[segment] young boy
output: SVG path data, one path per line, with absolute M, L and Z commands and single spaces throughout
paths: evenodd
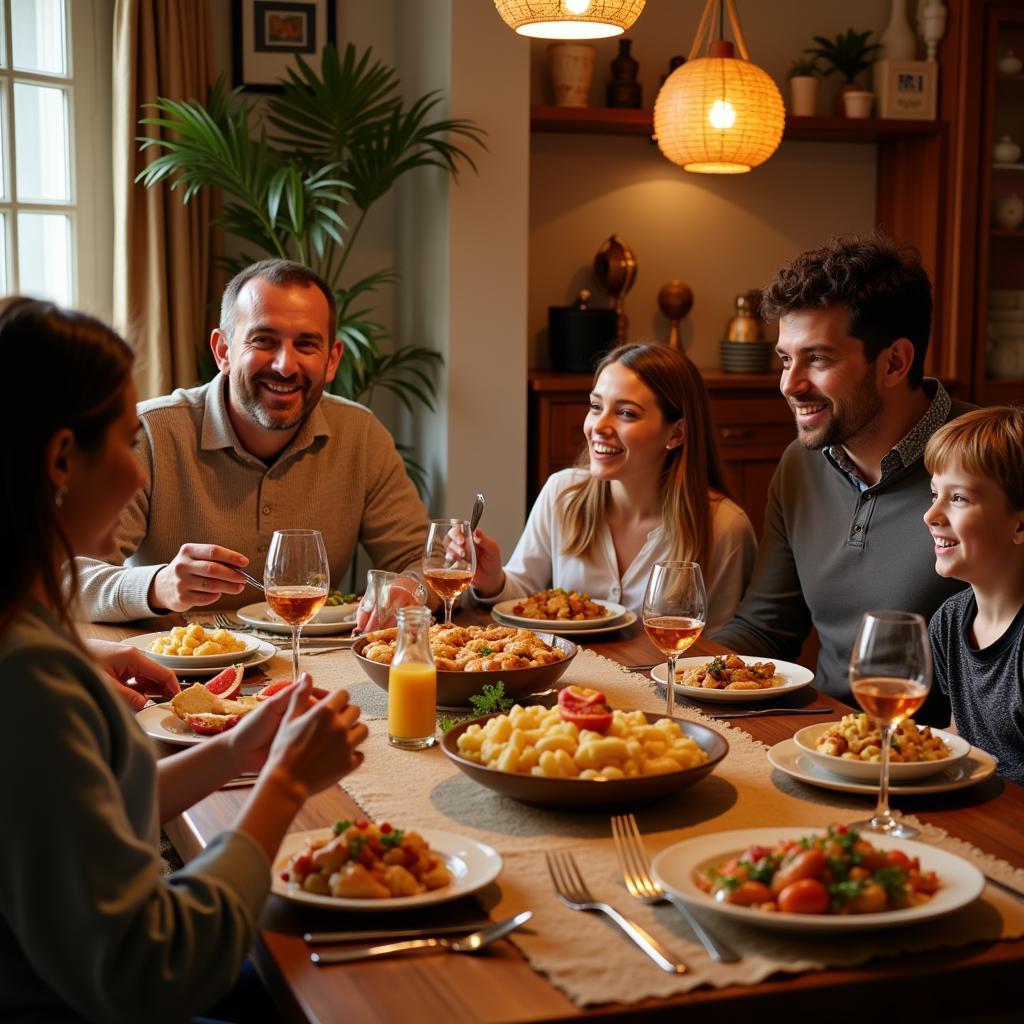
M 929 629 L 933 655 L 935 682 L 950 699 L 956 728 L 965 739 L 997 757 L 999 774 L 1024 784 L 1024 408 L 990 407 L 969 412 L 939 428 L 927 444 L 924 461 L 931 478 L 932 504 L 923 518 L 935 542 L 936 572 L 969 583 L 970 587 L 945 601 L 932 618 Z

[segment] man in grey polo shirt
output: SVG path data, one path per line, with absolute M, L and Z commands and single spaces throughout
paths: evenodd
M 794 660 L 813 625 L 821 642 L 815 685 L 839 699 L 851 701 L 847 665 L 862 613 L 871 609 L 917 611 L 927 619 L 962 583 L 936 576 L 932 538 L 921 526 L 921 516 L 930 504 L 930 479 L 922 464 L 925 444 L 939 426 L 970 408 L 951 399 L 938 380 L 922 377 L 931 323 L 931 285 L 916 253 L 877 236 L 869 239 L 845 237 L 803 254 L 777 275 L 764 294 L 762 306 L 766 318 L 779 321 L 778 353 L 782 361 L 781 390 L 795 413 L 798 437 L 785 451 L 770 486 L 762 539 L 750 586 L 732 621 L 711 638 L 741 653 Z M 919 718 L 946 725 L 950 715 L 938 691 Z
M 147 483 L 126 509 L 118 532 L 119 565 L 78 558 L 83 614 L 95 621 L 125 621 L 165 611 L 183 612 L 196 607 L 234 608 L 261 597 L 233 566 L 261 578 L 272 535 L 276 529 L 311 528 L 323 532 L 332 581 L 344 580 L 359 542 L 377 567 L 397 571 L 420 562 L 428 518 L 388 432 L 364 406 L 323 393 L 342 356 L 342 343 L 335 337 L 336 307 L 332 291 L 316 274 L 295 262 L 267 259 L 240 272 L 225 289 L 219 328 L 211 334 L 211 347 L 221 374 L 209 384 L 140 403 L 140 455 Z

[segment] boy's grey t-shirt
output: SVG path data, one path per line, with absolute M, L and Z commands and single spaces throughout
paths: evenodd
M 934 664 L 934 681 L 949 698 L 958 732 L 971 743 L 990 753 L 998 760 L 998 774 L 1024 785 L 1024 606 L 1020 609 L 1006 632 L 989 647 L 977 651 L 971 644 L 968 632 L 978 610 L 973 590 L 968 588 L 944 602 L 932 618 L 929 628 Z

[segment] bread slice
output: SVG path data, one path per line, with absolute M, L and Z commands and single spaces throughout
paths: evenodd
M 190 715 L 220 715 L 243 716 L 258 705 L 255 696 L 241 697 L 235 700 L 225 700 L 214 694 L 201 684 L 196 684 L 183 690 L 172 698 L 170 704 L 176 715 L 185 722 Z

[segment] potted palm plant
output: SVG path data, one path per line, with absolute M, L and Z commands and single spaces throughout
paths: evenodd
M 794 61 L 788 73 L 791 93 L 791 113 L 795 116 L 815 116 L 822 72 L 816 59 L 801 57 Z
M 466 119 L 428 119 L 441 97 L 434 91 L 406 105 L 399 94 L 396 70 L 372 59 L 369 48 L 359 57 L 350 43 L 342 56 L 332 44 L 322 50 L 319 72 L 297 55 L 282 84 L 282 91 L 264 99 L 260 109 L 219 80 L 204 102 L 158 99 L 148 106 L 156 113 L 140 123 L 161 127 L 161 138 L 141 140 L 143 149 L 156 146 L 161 152 L 138 177 L 149 188 L 166 179 L 172 189 L 182 188 L 185 203 L 203 189 L 217 189 L 224 199 L 219 225 L 242 244 L 239 256 L 222 260 L 229 275 L 265 256 L 292 258 L 313 268 L 335 291 L 339 313 L 338 335 L 345 343 L 345 354 L 330 388 L 335 393 L 369 405 L 377 389 L 392 393 L 410 411 L 419 402 L 433 410 L 436 394 L 434 375 L 442 360 L 439 352 L 409 344 L 385 352 L 386 331 L 374 318 L 370 296 L 398 278 L 389 267 L 354 280 L 346 272 L 354 243 L 373 205 L 388 192 L 399 177 L 419 167 L 437 167 L 456 177 L 460 160 L 475 170 L 475 164 L 463 144 L 483 145 L 483 129 Z M 400 446 L 412 478 L 423 491 L 426 476 L 409 451 Z
M 879 44 L 869 44 L 867 40 L 872 33 L 869 29 L 861 34 L 850 28 L 844 33 L 839 33 L 833 41 L 823 36 L 812 37 L 817 47 L 808 48 L 803 51 L 824 62 L 825 66 L 824 76 L 838 71 L 844 79 L 836 101 L 836 112 L 840 114 L 844 112 L 843 96 L 846 92 L 857 91 L 866 91 L 856 81 L 857 76 L 871 65 L 872 59 L 869 55 L 880 48 Z

